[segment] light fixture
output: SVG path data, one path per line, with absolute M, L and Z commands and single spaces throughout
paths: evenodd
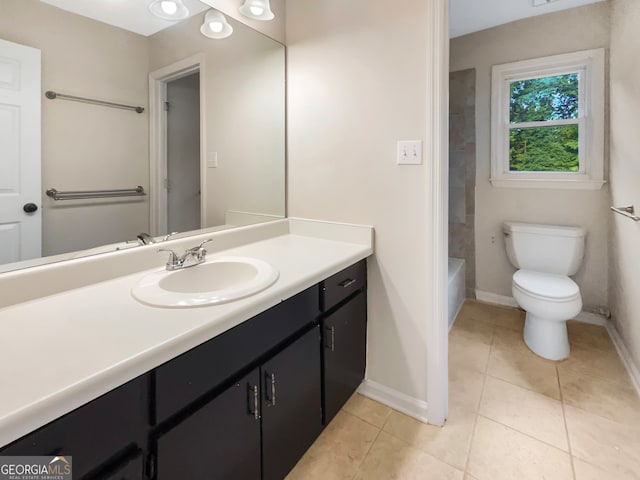
M 269 0 L 245 0 L 244 4 L 239 8 L 240 13 L 245 16 L 252 19 L 261 21 L 265 21 L 272 20 L 275 16 L 271 10 Z
M 217 39 L 223 39 L 230 36 L 233 32 L 233 28 L 227 21 L 226 17 L 219 11 L 212 9 L 206 13 L 203 24 L 200 29 L 201 33 L 208 38 Z
M 188 17 L 189 12 L 182 0 L 153 0 L 149 6 L 149 10 L 156 16 L 164 20 L 175 21 L 184 19 Z

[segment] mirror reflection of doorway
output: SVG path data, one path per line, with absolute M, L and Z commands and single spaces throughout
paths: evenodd
M 41 79 L 41 50 L 0 39 L 0 246 L 0 264 L 5 264 L 40 257 L 41 253 L 41 107 L 40 101 Z
M 165 182 L 167 193 L 167 232 L 183 232 L 201 228 L 200 129 L 200 76 L 198 71 L 189 75 L 167 82 L 166 86 L 167 132 L 167 176 Z

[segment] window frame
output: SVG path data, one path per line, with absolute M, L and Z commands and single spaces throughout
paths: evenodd
M 600 189 L 604 183 L 604 121 L 605 103 L 604 48 L 582 51 L 492 66 L 491 167 L 491 184 L 496 187 L 552 188 L 575 189 Z M 544 171 L 538 172 L 510 170 L 510 132 L 516 125 L 522 128 L 558 126 L 578 124 L 579 133 L 579 170 L 575 172 L 562 172 Z M 511 83 L 516 81 L 571 74 L 579 74 L 578 119 L 531 122 L 510 124 L 510 111 Z

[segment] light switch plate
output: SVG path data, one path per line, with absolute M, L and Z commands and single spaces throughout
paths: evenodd
M 218 159 L 217 152 L 207 152 L 207 167 L 210 168 L 217 168 L 218 166 Z
M 422 165 L 422 140 L 415 140 L 413 141 L 397 141 L 397 165 Z

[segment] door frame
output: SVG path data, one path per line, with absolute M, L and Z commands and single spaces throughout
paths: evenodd
M 428 308 L 426 335 L 427 363 L 427 389 L 428 423 L 443 426 L 448 415 L 448 308 L 447 296 L 448 248 L 448 156 L 449 48 L 449 0 L 428 0 L 427 31 L 427 73 L 426 86 L 427 98 L 426 153 L 428 158 L 425 183 L 429 194 L 427 212 L 432 233 L 428 248 L 428 278 L 433 296 Z
M 167 83 L 200 71 L 199 99 L 200 105 L 200 179 L 201 203 L 200 228 L 204 228 L 206 221 L 206 207 L 207 203 L 206 176 L 206 85 L 202 80 L 206 71 L 205 56 L 202 52 L 149 73 L 150 169 L 150 233 L 155 236 L 167 233 L 167 190 L 165 182 L 167 175 L 167 113 L 164 105 L 167 100 Z

